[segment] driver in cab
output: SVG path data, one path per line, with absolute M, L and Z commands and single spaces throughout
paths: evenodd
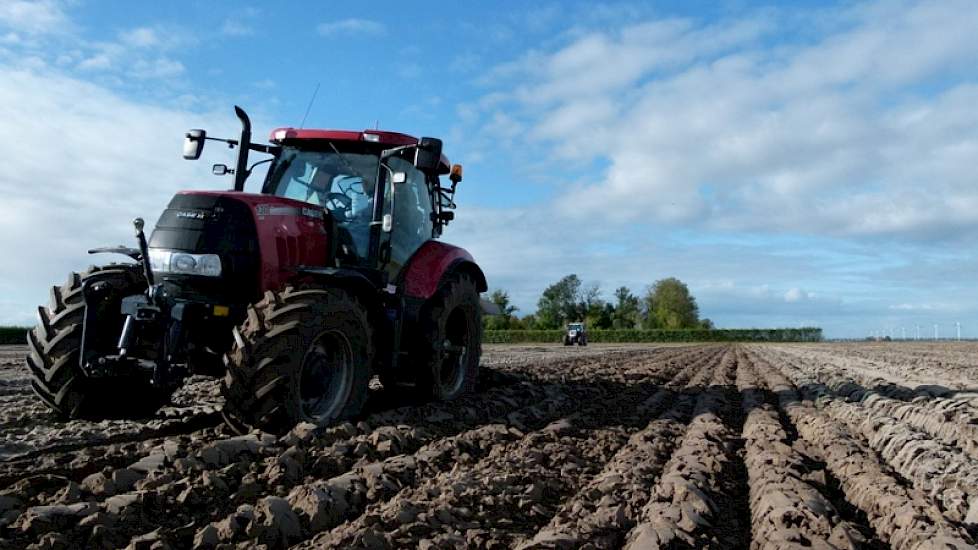
M 340 235 L 339 245 L 352 245 L 356 249 L 347 251 L 360 258 L 366 257 L 369 240 L 369 231 L 372 214 L 373 194 L 374 186 L 372 182 L 354 174 L 350 174 L 336 166 L 328 163 L 316 166 L 308 188 L 306 202 L 317 203 L 329 212 L 336 221 Z

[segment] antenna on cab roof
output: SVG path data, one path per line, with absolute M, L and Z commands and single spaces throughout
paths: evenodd
M 317 95 L 318 91 L 320 87 L 320 82 L 317 82 L 316 86 L 309 103 L 303 117 L 299 127 L 300 129 L 304 127 L 304 124 Z

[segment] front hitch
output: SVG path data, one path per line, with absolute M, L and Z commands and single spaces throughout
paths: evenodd
M 97 377 L 129 375 L 138 370 L 150 371 L 152 384 L 158 387 L 167 387 L 173 383 L 173 351 L 181 346 L 183 325 L 182 307 L 170 307 L 164 287 L 156 283 L 150 260 L 147 240 L 144 231 L 144 220 L 136 217 L 133 221 L 138 248 L 136 256 L 147 284 L 145 292 L 121 297 L 120 312 L 124 318 L 122 328 L 115 344 L 116 352 L 105 355 L 96 349 L 96 327 L 99 323 L 99 308 L 95 305 L 107 298 L 112 289 L 94 277 L 83 285 L 83 295 L 86 307 L 82 341 L 81 366 L 87 375 Z M 137 356 L 133 352 L 139 342 L 148 336 L 155 344 L 155 360 L 148 360 Z M 171 323 L 171 313 L 177 314 Z

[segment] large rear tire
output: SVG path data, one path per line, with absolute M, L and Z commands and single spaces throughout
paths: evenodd
M 153 387 L 146 376 L 88 378 L 80 367 L 80 352 L 85 315 L 85 304 L 82 293 L 82 285 L 95 278 L 98 285 L 105 285 L 99 293 L 101 299 L 91 306 L 98 307 L 95 346 L 99 352 L 114 353 L 124 318 L 120 311 L 121 298 L 145 292 L 146 284 L 139 267 L 133 264 L 116 264 L 103 267 L 93 267 L 81 274 L 71 272 L 66 283 L 51 288 L 51 300 L 48 307 L 38 307 L 39 322 L 27 335 L 29 352 L 25 360 L 31 374 L 31 388 L 45 404 L 62 418 L 131 418 L 150 415 L 169 400 L 169 392 Z
M 450 277 L 422 309 L 420 325 L 423 339 L 416 357 L 416 390 L 422 397 L 438 400 L 453 400 L 475 389 L 481 355 L 482 324 L 481 319 L 481 306 L 477 284 L 471 277 L 465 274 L 455 274 Z
M 354 297 L 339 289 L 314 289 L 298 290 L 288 286 L 282 293 L 268 292 L 262 300 L 249 308 L 247 320 L 235 332 L 235 342 L 227 357 L 227 371 L 221 388 L 225 397 L 224 416 L 229 425 L 239 433 L 255 428 L 277 434 L 285 433 L 299 422 L 309 422 L 323 427 L 358 415 L 366 402 L 373 353 L 371 328 L 366 310 Z

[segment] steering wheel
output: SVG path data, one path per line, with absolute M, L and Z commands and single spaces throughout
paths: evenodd
M 365 194 L 362 177 L 351 175 L 339 175 L 336 182 L 336 186 L 340 191 L 348 196 L 355 193 L 360 194 Z
M 352 216 L 352 206 L 353 202 L 351 197 L 343 193 L 329 192 L 326 195 L 323 207 L 330 211 L 331 214 L 337 217 L 338 221 L 344 222 L 350 220 Z

